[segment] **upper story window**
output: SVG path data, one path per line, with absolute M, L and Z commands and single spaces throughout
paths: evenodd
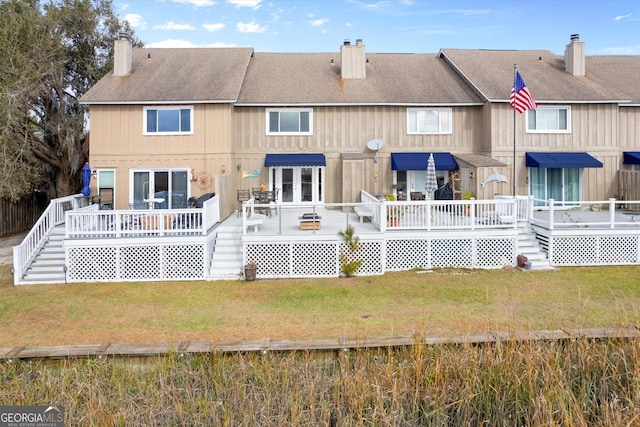
M 570 116 L 571 110 L 569 106 L 560 107 L 546 106 L 538 106 L 536 110 L 527 110 L 526 121 L 526 128 L 528 133 L 568 133 L 571 131 L 570 126 Z
M 452 110 L 449 108 L 409 108 L 407 111 L 407 130 L 408 134 L 452 134 Z
M 193 124 L 193 107 L 144 107 L 143 132 L 144 135 L 165 135 L 188 134 L 192 134 Z
M 267 135 L 312 135 L 312 131 L 313 109 L 267 109 Z

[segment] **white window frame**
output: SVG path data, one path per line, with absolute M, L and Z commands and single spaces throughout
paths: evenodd
M 407 108 L 407 134 L 411 135 L 414 134 L 452 134 L 453 122 L 453 115 L 452 108 Z M 423 118 L 426 113 L 438 113 L 438 130 L 434 132 L 421 131 L 418 122 L 422 114 Z M 415 129 L 412 129 L 411 121 L 415 121 Z
M 537 133 L 556 134 L 560 133 L 565 134 L 571 133 L 571 106 L 538 106 L 536 110 L 527 110 L 525 117 L 525 125 L 526 133 Z M 556 116 L 560 110 L 566 111 L 566 123 L 567 129 L 530 129 L 529 124 L 529 116 L 530 112 L 535 111 L 536 116 L 538 111 L 556 111 Z M 560 123 L 559 116 L 556 121 L 558 124 Z
M 155 136 L 156 135 L 188 135 L 193 134 L 194 124 L 194 110 L 193 106 L 175 105 L 177 106 L 147 106 L 143 107 L 143 135 Z M 175 131 L 163 132 L 159 131 L 153 132 L 147 132 L 147 120 L 148 114 L 146 113 L 150 110 L 164 111 L 171 110 L 189 110 L 190 112 L 189 116 L 190 121 L 189 126 L 190 131 Z
M 266 120 L 265 127 L 266 135 L 313 135 L 313 108 L 272 108 L 270 109 L 266 109 L 266 115 L 265 113 Z M 298 113 L 298 128 L 300 125 L 300 113 L 305 112 L 309 114 L 309 131 L 285 132 L 272 132 L 270 129 L 270 116 L 272 112 L 277 112 L 280 118 L 280 113 Z

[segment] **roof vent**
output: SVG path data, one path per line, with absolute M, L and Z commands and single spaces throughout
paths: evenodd
M 345 39 L 343 44 L 345 45 L 343 46 L 350 46 L 351 42 L 350 43 L 350 39 Z
M 356 46 L 360 46 L 363 45 L 363 40 L 361 39 L 356 39 Z
M 579 34 L 572 34 L 570 37 L 571 42 L 575 42 L 579 41 Z

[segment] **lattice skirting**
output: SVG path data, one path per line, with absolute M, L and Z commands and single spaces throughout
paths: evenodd
M 553 236 L 549 238 L 550 242 L 551 252 L 549 257 L 551 265 L 560 266 L 608 265 L 636 264 L 640 262 L 639 247 L 639 240 L 638 236 L 623 235 L 607 236 L 601 236 L 593 235 L 591 236 L 583 236 L 567 237 Z
M 382 274 L 386 271 L 398 271 L 422 268 L 454 267 L 463 268 L 501 268 L 507 265 L 513 265 L 516 254 L 516 236 L 510 237 L 483 238 L 475 237 L 464 238 L 361 240 L 361 247 L 355 259 L 363 259 L 363 264 L 356 274 L 360 275 L 373 275 Z M 318 277 L 336 277 L 340 275 L 340 253 L 348 248 L 340 241 L 323 241 L 311 242 L 302 242 L 244 243 L 245 261 L 255 261 L 258 267 L 257 278 Z
M 118 281 L 189 280 L 205 279 L 205 256 L 207 243 L 192 243 L 190 244 L 155 244 L 135 245 L 71 247 L 66 248 L 67 267 L 67 282 Z

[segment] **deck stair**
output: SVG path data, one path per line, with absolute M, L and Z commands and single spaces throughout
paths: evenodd
M 38 253 L 24 275 L 23 283 L 35 284 L 40 283 L 65 283 L 65 273 L 64 269 L 65 261 L 65 252 L 63 246 L 63 242 L 65 235 L 65 229 L 63 224 L 54 228 L 43 247 Z
M 550 264 L 546 253 L 542 248 L 530 224 L 526 223 L 527 224 L 520 224 L 518 228 L 517 249 L 517 253 L 526 256 L 529 262 L 531 262 L 531 269 L 534 270 L 550 269 L 554 268 Z
M 242 226 L 240 222 L 236 222 L 228 225 L 221 225 L 217 229 L 215 245 L 208 276 L 207 278 L 211 280 L 222 279 L 240 279 L 243 268 L 242 239 Z

